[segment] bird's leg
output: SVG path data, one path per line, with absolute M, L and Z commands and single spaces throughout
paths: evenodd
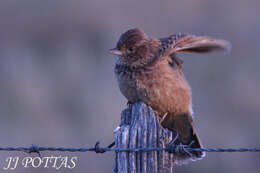
M 180 142 L 178 138 L 179 136 L 178 132 L 175 130 L 176 131 L 176 135 L 173 140 L 170 141 L 168 145 L 169 150 L 167 151 L 170 153 L 181 153 L 189 156 L 190 158 L 192 155 L 193 154 L 189 152 L 191 151 L 189 151 L 185 148 L 191 148 L 191 147 L 194 143 L 196 141 L 192 141 L 190 144 L 186 145 L 182 144 L 182 142 Z
M 159 123 L 162 125 L 163 122 L 166 121 L 168 120 L 166 119 L 168 115 L 168 112 L 167 112 L 162 116 L 160 116 L 159 112 L 155 111 L 154 110 L 154 114 L 159 117 Z M 161 136 L 160 139 L 163 139 L 165 137 Z M 174 129 L 170 129 L 168 130 L 175 131 Z
M 160 124 L 162 124 L 166 117 L 167 117 L 168 113 L 167 111 L 162 117 L 160 120 Z
M 192 155 L 193 154 L 186 149 L 186 148 L 190 148 L 194 142 L 193 140 L 191 143 L 187 145 L 183 145 L 181 142 L 177 147 L 180 147 L 180 152 L 183 152 L 191 157 Z
M 179 134 L 177 130 L 175 128 L 171 128 L 167 127 L 173 134 L 174 138 L 169 142 L 168 146 L 169 150 L 168 151 L 169 153 L 173 153 L 180 149 L 180 148 L 184 148 L 185 147 L 181 142 L 179 138 Z M 163 122 L 169 120 L 167 119 L 168 113 L 167 111 L 162 117 L 160 120 L 160 124 L 163 124 Z M 184 151 L 186 154 L 186 150 L 183 149 Z
M 175 137 L 169 142 L 168 147 L 170 147 L 178 145 L 179 141 L 178 137 L 179 139 L 179 135 L 177 131 L 178 130 L 176 130 L 172 128 L 173 129 L 170 129 L 173 133 L 174 131 Z
M 173 132 L 174 132 L 175 137 L 169 142 L 168 146 L 169 150 L 168 151 L 169 153 L 173 153 L 177 151 L 176 150 L 181 147 L 182 148 L 183 146 L 179 139 L 179 134 L 176 129 L 173 128 L 169 129 Z

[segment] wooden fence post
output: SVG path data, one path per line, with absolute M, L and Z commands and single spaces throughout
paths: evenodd
M 171 132 L 161 126 L 159 122 L 158 117 L 154 114 L 153 110 L 142 102 L 138 102 L 129 107 L 122 112 L 121 116 L 121 120 L 120 127 L 116 129 L 114 133 L 115 137 L 115 143 L 116 147 L 123 148 L 134 148 L 167 147 L 168 143 L 175 137 Z M 113 173 L 173 173 L 173 166 L 175 161 L 174 154 L 170 154 L 165 151 L 150 151 L 148 152 L 116 152 L 116 154 L 113 169 Z

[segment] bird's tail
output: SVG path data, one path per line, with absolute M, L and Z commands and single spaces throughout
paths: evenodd
M 185 146 L 189 148 L 202 148 L 202 146 L 199 138 L 194 128 L 194 126 L 193 119 L 191 115 L 187 113 L 182 113 L 184 114 L 174 115 L 168 114 L 163 120 L 161 123 L 163 127 L 164 127 L 172 131 L 177 132 L 177 137 L 168 145 L 173 145 L 177 146 L 181 145 Z M 176 156 L 177 163 L 182 164 L 190 160 L 195 161 L 202 159 L 205 155 L 205 152 L 199 151 L 188 151 L 184 153 L 176 153 L 175 152 Z

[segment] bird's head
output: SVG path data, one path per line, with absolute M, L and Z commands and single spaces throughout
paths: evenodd
M 148 61 L 149 62 L 154 52 L 151 43 L 152 43 L 152 39 L 148 36 L 141 30 L 137 28 L 135 28 L 127 31 L 121 35 L 119 40 L 117 43 L 116 48 L 110 49 L 109 52 L 110 53 L 118 56 L 119 58 L 117 63 L 136 67 L 145 65 Z

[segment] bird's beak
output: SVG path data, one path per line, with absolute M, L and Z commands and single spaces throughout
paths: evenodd
M 117 55 L 120 56 L 124 54 L 119 50 L 116 48 L 112 48 L 114 49 L 110 49 L 109 52 L 111 54 Z

